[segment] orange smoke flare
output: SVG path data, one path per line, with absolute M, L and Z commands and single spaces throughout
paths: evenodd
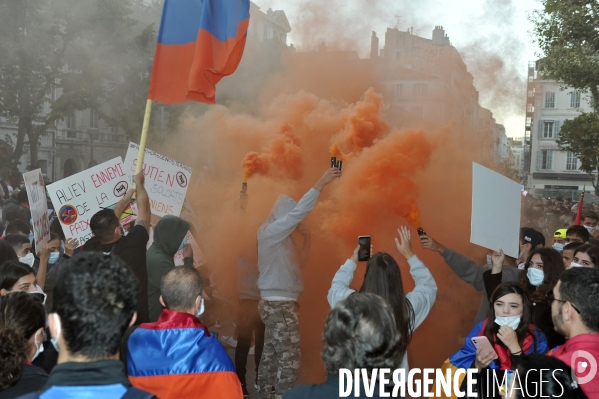
M 269 174 L 275 177 L 288 178 L 295 180 L 300 180 L 303 176 L 303 168 L 302 157 L 301 140 L 293 131 L 293 127 L 289 124 L 284 122 L 277 133 L 273 135 L 270 141 L 263 149 L 262 153 L 252 152 L 248 153 L 242 161 L 242 165 L 244 169 L 244 181 L 256 174 L 265 175 Z

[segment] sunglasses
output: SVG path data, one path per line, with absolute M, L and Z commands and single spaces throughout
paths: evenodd
M 550 306 L 553 301 L 557 301 L 563 303 L 567 303 L 568 301 L 563 300 L 555 298 L 552 290 L 550 290 L 545 294 L 545 298 L 549 304 Z M 570 301 L 571 306 L 576 310 L 576 312 L 580 314 L 580 312 L 578 308 L 573 304 Z

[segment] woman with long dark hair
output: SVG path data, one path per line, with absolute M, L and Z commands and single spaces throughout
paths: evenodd
M 545 295 L 554 288 L 559 279 L 559 275 L 564 271 L 564 264 L 560 254 L 552 248 L 540 248 L 531 252 L 520 275 L 519 282 L 532 304 L 533 313 L 532 322 L 545 334 L 550 348 L 563 344 L 566 340 L 562 335 L 555 331 L 551 315 L 551 308 L 545 299 Z M 483 273 L 483 278 L 488 298 L 502 280 L 502 266 L 505 254 L 501 251 L 492 255 L 493 268 Z
M 584 267 L 599 268 L 599 249 L 597 246 L 590 244 L 584 244 L 574 250 L 573 259 L 569 267 Z
M 0 360 L 0 397 L 6 399 L 19 397 L 24 394 L 38 390 L 46 383 L 48 376 L 45 371 L 30 364 L 43 350 L 43 343 L 46 339 L 44 330 L 46 317 L 45 309 L 39 298 L 24 292 L 16 291 L 0 297 Z
M 532 322 L 532 306 L 528 296 L 520 284 L 513 282 L 508 282 L 500 284 L 491 295 L 489 317 L 475 326 L 467 336 L 463 347 L 446 361 L 443 368 L 452 370 L 478 368 L 478 398 L 499 398 L 500 387 L 493 383 L 494 379 L 493 374 L 496 373 L 497 381 L 502 381 L 505 371 L 512 369 L 517 365 L 523 355 L 545 353 L 548 349 L 545 335 Z M 473 340 L 484 341 L 479 337 L 486 337 L 493 348 L 493 352 L 478 349 Z M 463 392 L 465 380 L 463 373 L 460 377 Z
M 413 252 L 411 245 L 411 234 L 407 227 L 403 226 L 398 230 L 399 238 L 395 238 L 396 247 L 407 260 L 415 285 L 414 290 L 406 294 L 403 288 L 402 278 L 398 264 L 390 254 L 381 252 L 374 254 L 368 261 L 362 286 L 359 290 L 360 293 L 371 293 L 383 297 L 390 305 L 394 315 L 398 330 L 401 336 L 398 355 L 401 360 L 401 368 L 408 370 L 408 363 L 406 353 L 413 331 L 423 322 L 433 305 L 436 298 L 437 286 L 431 273 Z M 338 302 L 356 291 L 349 287 L 358 262 L 358 247 L 336 274 L 328 294 L 328 301 L 332 308 Z

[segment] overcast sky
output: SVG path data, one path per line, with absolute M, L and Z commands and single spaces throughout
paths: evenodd
M 397 26 L 402 30 L 412 27 L 419 36 L 431 38 L 433 28 L 437 25 L 443 26 L 452 43 L 463 56 L 470 72 L 474 75 L 475 85 L 480 92 L 481 105 L 492 110 L 498 122 L 505 125 L 508 136 L 522 136 L 524 131 L 524 110 L 528 61 L 534 60 L 539 51 L 531 36 L 532 26 L 527 17 L 531 11 L 540 7 L 538 0 L 459 0 L 445 1 L 423 0 L 298 0 L 294 1 L 276 0 L 253 0 L 264 11 L 271 7 L 276 10 L 284 10 L 293 30 L 288 38 L 288 43 L 292 43 L 300 50 L 313 50 L 322 41 L 338 49 L 356 49 L 364 59 L 369 56 L 370 36 L 372 31 L 376 31 L 383 47 L 386 28 Z

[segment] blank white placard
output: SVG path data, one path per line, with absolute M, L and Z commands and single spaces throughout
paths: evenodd
M 521 186 L 516 182 L 492 170 L 473 162 L 472 216 L 471 221 L 471 236 L 470 241 L 474 244 L 479 245 L 488 249 L 497 250 L 502 249 L 506 255 L 517 258 L 519 253 L 519 241 L 521 194 Z

